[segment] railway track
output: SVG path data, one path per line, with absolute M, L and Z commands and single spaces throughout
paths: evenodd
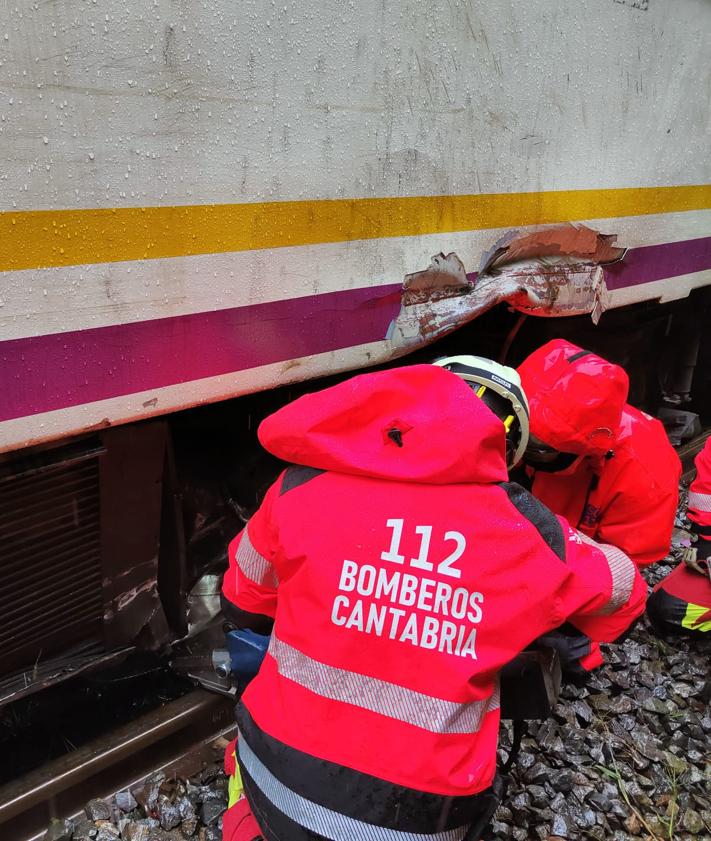
M 65 756 L 51 762 L 0 789 L 0 840 L 5 841 L 40 841 L 52 817 L 73 818 L 78 816 L 89 799 L 106 797 L 116 792 L 138 784 L 153 772 L 160 770 L 183 777 L 194 775 L 215 756 L 210 744 L 220 736 L 229 734 L 234 726 L 233 703 L 230 699 L 202 690 L 196 690 L 113 731 Z

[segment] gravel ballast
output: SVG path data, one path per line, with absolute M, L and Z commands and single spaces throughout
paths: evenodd
M 608 841 L 627 839 L 702 841 L 711 837 L 711 639 L 685 636 L 655 637 L 645 615 L 622 645 L 603 646 L 605 665 L 595 672 L 585 689 L 565 686 L 553 717 L 543 722 L 529 722 L 505 805 L 498 810 L 494 827 L 497 838 L 530 839 L 598 839 Z M 651 588 L 678 564 L 683 534 L 676 529 L 670 557 L 642 572 Z M 686 490 L 682 487 L 680 512 L 675 526 L 685 527 Z M 508 735 L 502 731 L 502 746 L 508 743 Z
M 53 821 L 45 837 L 45 841 L 187 841 L 221 841 L 222 817 L 227 805 L 227 780 L 222 767 L 222 757 L 226 741 L 218 740 L 214 746 L 214 760 L 198 774 L 188 779 L 175 779 L 160 771 L 151 776 L 141 785 L 118 793 L 112 798 L 105 800 L 92 800 L 86 805 L 84 818 L 72 821 Z

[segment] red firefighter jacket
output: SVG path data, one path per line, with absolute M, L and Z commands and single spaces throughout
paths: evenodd
M 711 633 L 711 581 L 707 575 L 691 569 L 683 562 L 656 586 L 648 602 L 648 612 L 654 626 L 665 632 L 676 631 L 695 633 Z M 688 505 L 688 517 L 691 522 L 691 531 L 697 535 L 696 549 L 698 560 L 707 561 L 711 558 L 711 438 L 695 459 L 696 475 L 689 488 Z
M 653 626 L 665 633 L 672 632 L 680 632 L 696 634 L 707 633 L 711 634 L 711 582 L 708 576 L 691 569 L 682 561 L 674 570 L 657 584 L 648 601 L 647 610 Z
M 531 471 L 533 478 L 532 493 L 549 508 L 586 534 L 601 542 L 617 546 L 641 566 L 657 561 L 668 553 L 678 500 L 678 488 L 681 466 L 660 422 L 626 403 L 628 379 L 623 369 L 564 340 L 553 340 L 530 355 L 518 369 L 530 405 L 531 433 L 556 450 L 581 456 L 566 470 L 554 473 Z
M 463 838 L 482 801 L 475 796 L 493 784 L 499 717 L 498 675 L 501 668 L 535 639 L 568 619 L 595 640 L 614 641 L 643 609 L 646 589 L 630 559 L 614 548 L 592 546 L 520 487 L 507 481 L 503 425 L 457 376 L 436 366 L 422 365 L 359 376 L 326 390 L 303 397 L 263 421 L 259 441 L 273 454 L 296 465 L 286 470 L 268 492 L 260 509 L 230 546 L 223 595 L 241 610 L 275 618 L 268 655 L 238 707 L 238 758 L 247 796 L 267 839 L 400 839 L 421 838 L 450 841 Z
M 703 449 L 695 458 L 696 476 L 689 488 L 688 505 L 688 517 L 691 522 L 691 531 L 697 534 L 697 556 L 701 559 L 707 559 L 711 554 L 711 438 L 709 438 Z

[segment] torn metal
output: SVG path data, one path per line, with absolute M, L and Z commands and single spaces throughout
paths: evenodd
M 61 657 L 50 658 L 45 662 L 38 662 L 32 668 L 3 677 L 0 681 L 0 707 L 72 678 L 80 674 L 119 663 L 134 650 L 134 646 L 126 646 L 118 650 L 102 653 L 83 651 L 79 648 L 76 653 L 68 652 Z
M 610 304 L 602 266 L 624 258 L 625 250 L 615 245 L 616 236 L 603 234 L 581 225 L 559 225 L 531 232 L 509 232 L 483 255 L 478 275 L 467 276 L 462 260 L 454 253 L 436 255 L 427 269 L 407 276 L 403 287 L 401 308 L 388 333 L 388 339 L 404 351 L 425 341 L 433 341 L 472 320 L 498 304 L 506 302 L 513 309 L 526 314 L 547 317 L 556 317 L 589 314 L 595 324 Z
M 124 639 L 135 639 L 141 648 L 149 650 L 158 650 L 171 638 L 170 629 L 163 608 L 160 597 L 157 577 L 148 580 L 123 592 L 112 601 L 110 606 L 105 610 L 104 619 L 106 626 L 110 626 L 113 633 Z
M 597 264 L 607 264 L 616 262 L 624 257 L 626 249 L 616 246 L 616 235 L 602 234 L 583 225 L 564 224 L 525 233 L 513 231 L 506 234 L 488 251 L 483 255 L 478 275 L 490 274 L 509 264 L 539 258 L 552 258 L 557 257 Z

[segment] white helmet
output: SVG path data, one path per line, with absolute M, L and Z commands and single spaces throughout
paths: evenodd
M 516 370 L 486 358 L 471 355 L 450 356 L 435 361 L 433 364 L 446 368 L 471 384 L 474 391 L 503 423 L 506 431 L 508 467 L 513 466 L 521 459 L 528 443 L 529 435 L 529 408 L 519 375 Z

